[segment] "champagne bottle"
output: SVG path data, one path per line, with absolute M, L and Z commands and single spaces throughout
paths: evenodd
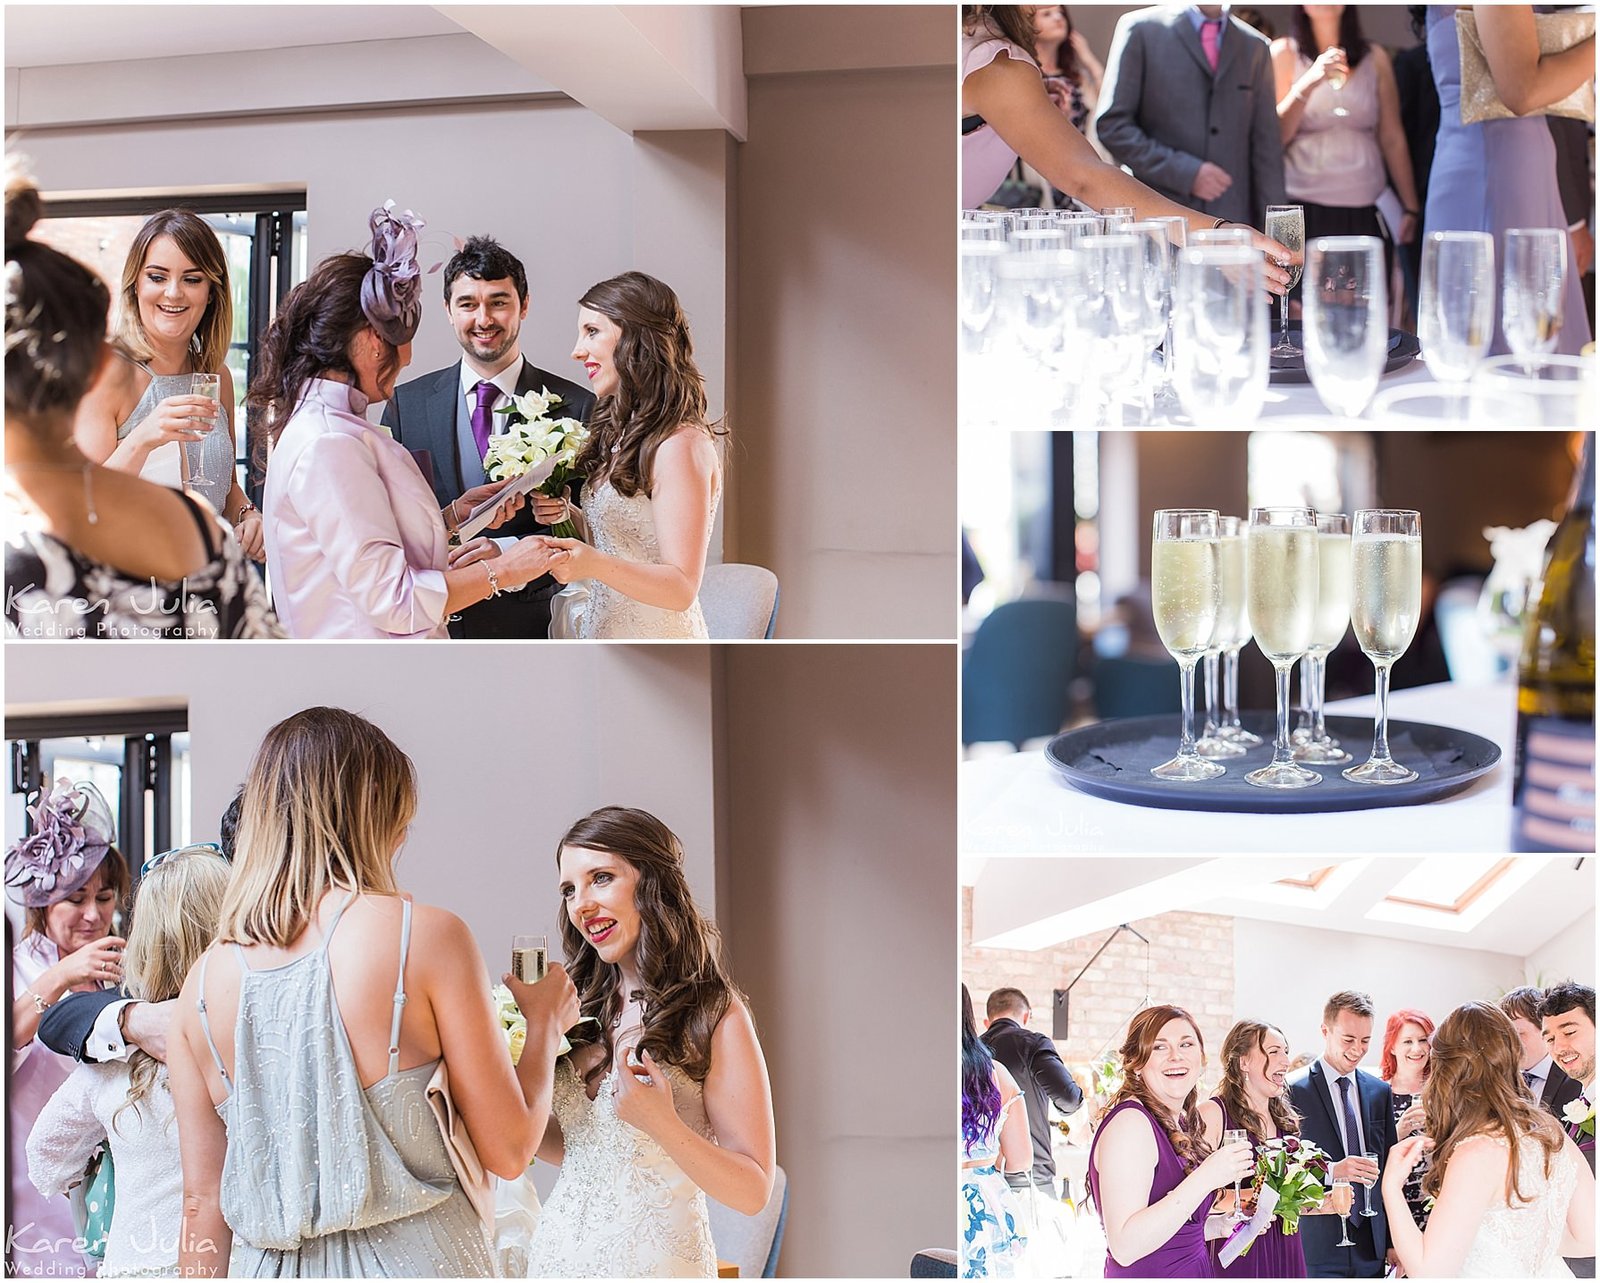
M 1517 725 L 1512 850 L 1595 852 L 1595 562 L 1593 433 L 1587 433 L 1565 516 L 1547 545 L 1542 582 L 1526 627 L 1518 670 Z

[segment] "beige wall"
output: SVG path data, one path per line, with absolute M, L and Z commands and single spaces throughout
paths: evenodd
M 748 992 L 769 1062 L 779 1125 L 778 1154 L 791 1179 L 791 1208 L 780 1267 L 783 1275 L 902 1277 L 916 1249 L 954 1244 L 949 1158 L 957 1098 L 951 987 L 955 974 L 954 647 L 777 647 L 729 647 L 723 652 L 727 827 L 724 923 L 736 976 Z
M 830 9 L 801 8 L 834 33 L 829 53 L 801 44 L 808 57 L 793 56 L 792 13 L 746 9 L 750 136 L 739 157 L 740 387 L 735 409 L 734 467 L 743 470 L 737 521 L 728 527 L 727 557 L 770 565 L 783 585 L 778 630 L 786 636 L 952 637 L 955 610 L 954 261 L 947 221 L 955 202 L 955 157 L 949 126 L 956 109 L 952 66 L 903 66 L 922 45 L 955 52 L 951 10 L 923 6 L 873 13 L 865 39 Z M 818 69 L 819 58 L 840 59 L 845 48 L 857 70 Z M 757 74 L 765 66 L 780 66 L 783 74 Z

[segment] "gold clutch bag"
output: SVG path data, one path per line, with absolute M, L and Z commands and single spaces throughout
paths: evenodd
M 1461 120 L 1464 125 L 1490 120 L 1515 118 L 1497 93 L 1481 43 L 1474 14 L 1466 9 L 1456 9 L 1455 16 L 1461 62 Z M 1534 15 L 1541 55 L 1560 53 L 1595 33 L 1595 15 L 1592 11 Z M 1557 115 L 1575 118 L 1592 123 L 1595 118 L 1595 90 L 1593 78 L 1565 98 L 1528 115 Z

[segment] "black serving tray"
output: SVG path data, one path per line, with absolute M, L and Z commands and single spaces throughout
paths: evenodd
M 1270 357 L 1270 384 L 1305 384 L 1311 382 L 1304 363 L 1303 342 L 1301 338 L 1302 326 L 1300 320 L 1290 320 L 1289 325 L 1290 337 L 1297 350 L 1291 355 L 1280 356 L 1274 352 Z M 1385 368 L 1384 374 L 1397 372 L 1420 355 L 1420 343 L 1416 336 L 1397 330 L 1390 330 Z M 1277 343 L 1280 331 L 1274 306 L 1270 328 L 1270 338 L 1273 345 Z
M 1416 782 L 1383 786 L 1346 781 L 1339 772 L 1369 758 L 1373 731 L 1372 719 L 1328 715 L 1327 728 L 1354 760 L 1336 765 L 1308 767 L 1324 776 L 1321 783 L 1294 790 L 1275 790 L 1248 784 L 1243 775 L 1271 762 L 1275 719 L 1271 713 L 1245 713 L 1242 724 L 1266 741 L 1240 757 L 1221 759 L 1227 774 L 1205 782 L 1164 781 L 1151 775 L 1149 770 L 1176 755 L 1181 723 L 1175 714 L 1101 722 L 1056 736 L 1044 750 L 1049 764 L 1069 785 L 1092 795 L 1133 805 L 1182 810 L 1290 814 L 1355 810 L 1418 804 L 1447 797 L 1493 770 L 1502 755 L 1495 743 L 1464 731 L 1430 724 L 1390 720 L 1390 750 L 1393 760 L 1418 772 Z

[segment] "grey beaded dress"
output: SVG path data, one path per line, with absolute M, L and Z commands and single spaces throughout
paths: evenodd
M 411 922 L 411 903 L 405 902 L 387 1075 L 363 1091 L 333 990 L 326 947 L 354 893 L 339 907 L 318 948 L 280 967 L 251 970 L 239 945 L 233 945 L 242 973 L 234 1040 L 236 1069 L 230 1078 L 213 1039 L 204 1002 L 206 954 L 201 963 L 199 1012 L 202 1028 L 229 1094 L 217 1108 L 229 1132 L 221 1186 L 221 1210 L 234 1236 L 229 1274 L 250 1277 L 469 1277 L 495 1274 L 487 1232 L 457 1180 L 424 1090 L 438 1062 L 399 1071 L 398 1037 L 405 1001 L 403 975 Z

